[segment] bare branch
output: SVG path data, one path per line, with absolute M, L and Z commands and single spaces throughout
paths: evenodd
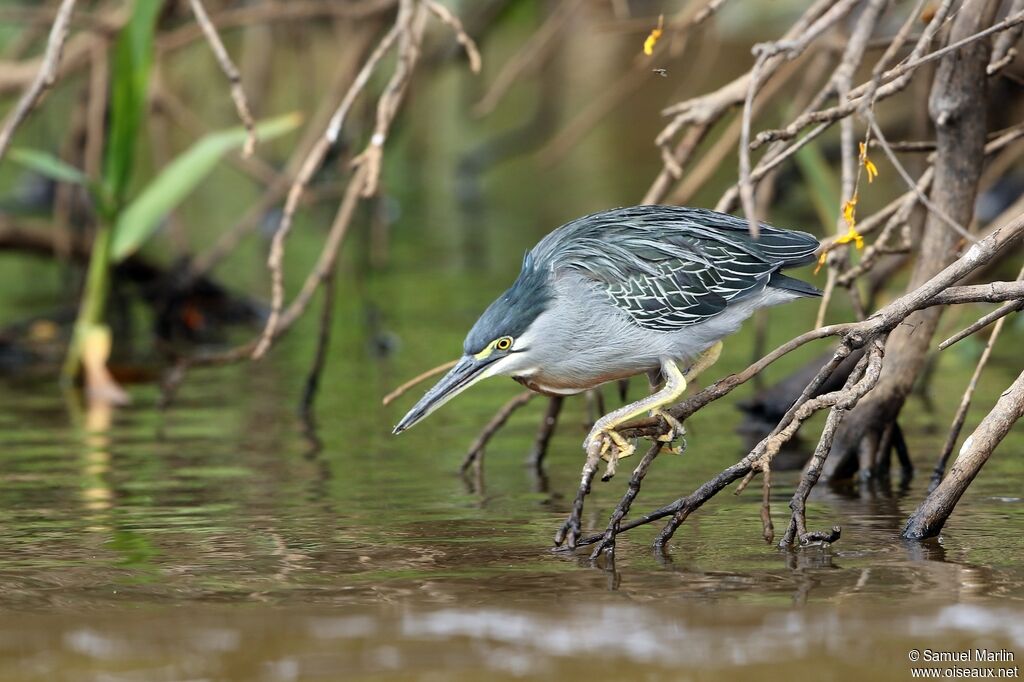
M 913 180 L 888 143 L 872 111 L 866 109 L 865 114 L 873 132 L 888 158 L 903 180 L 916 195 L 918 201 L 941 220 L 970 242 L 976 242 L 977 238 L 939 207 L 932 202 L 918 185 L 919 181 Z
M 830 533 L 808 532 L 806 526 L 805 508 L 810 491 L 819 479 L 826 459 L 831 451 L 834 437 L 845 414 L 851 409 L 877 384 L 882 367 L 884 336 L 874 340 L 868 353 L 864 355 L 842 390 L 836 393 L 823 431 L 813 455 L 790 502 L 792 514 L 790 523 L 779 547 L 788 547 L 799 541 L 800 546 L 817 542 L 833 542 L 839 538 L 840 530 L 836 525 Z M 816 399 L 820 401 L 826 396 Z
M 24 120 L 43 96 L 54 84 L 64 45 L 67 39 L 70 21 L 75 5 L 75 0 L 62 0 L 50 32 L 46 48 L 39 70 L 31 83 L 6 119 L 0 131 L 0 159 L 2 159 L 9 146 L 15 130 Z
M 513 413 L 538 395 L 532 391 L 528 390 L 520 393 L 505 403 L 485 426 L 468 450 L 460 466 L 460 472 L 465 472 L 475 463 L 479 462 L 487 445 L 491 439 L 506 423 Z
M 1024 23 L 1017 25 L 1001 34 L 995 42 L 991 58 L 987 70 L 987 75 L 994 75 L 1012 62 L 1017 57 L 1017 50 L 1016 46 L 1024 30 Z M 1024 13 L 1024 0 L 1014 0 L 1009 11 L 1009 15 Z
M 991 356 L 992 351 L 1005 323 L 1005 318 L 1000 318 L 996 324 L 977 363 L 971 378 L 965 390 L 956 414 L 952 423 L 932 476 L 929 492 L 933 491 L 941 482 L 948 459 L 958 439 L 969 409 L 981 375 Z M 1024 306 L 1024 298 L 1016 304 L 1017 308 Z M 1023 269 L 1020 275 L 1024 275 Z
M 435 0 L 425 0 L 428 9 L 433 13 L 444 23 L 451 27 L 458 41 L 463 47 L 469 60 L 471 70 L 475 75 L 480 72 L 482 65 L 482 59 L 478 48 L 475 42 L 466 32 L 460 19 L 456 16 L 446 7 Z
M 485 94 L 472 109 L 475 116 L 485 116 L 494 110 L 513 84 L 520 76 L 536 67 L 557 43 L 554 39 L 560 32 L 579 5 L 582 0 L 570 0 L 558 4 L 540 27 L 528 38 L 514 55 L 508 59 L 494 78 Z
M 400 385 L 385 396 L 382 400 L 382 405 L 386 406 L 423 381 L 446 371 L 457 365 L 458 359 L 455 359 L 437 366 L 422 373 Z
M 412 10 L 411 0 L 404 0 L 394 24 L 368 59 L 339 105 L 323 135 L 310 150 L 289 190 L 278 228 L 274 235 L 268 259 L 272 282 L 272 297 L 271 310 L 266 326 L 253 352 L 254 360 L 263 356 L 274 338 L 284 304 L 284 277 L 283 272 L 284 246 L 303 192 L 331 148 L 336 142 L 346 115 L 354 100 L 363 89 L 376 67 L 408 23 Z
M 943 350 L 969 336 L 983 329 L 994 322 L 998 321 L 1010 314 L 1024 309 L 1024 300 L 1019 301 L 1013 301 L 985 315 L 974 323 L 939 344 L 938 349 Z
M 221 69 L 230 82 L 230 92 L 239 117 L 247 131 L 248 135 L 243 150 L 243 157 L 248 157 L 253 154 L 257 141 L 257 136 L 255 125 L 247 98 L 242 87 L 240 73 L 230 57 L 216 29 L 210 20 L 201 0 L 190 0 L 191 9 Z
M 1022 372 L 1010 387 L 1000 397 L 996 404 L 963 445 L 949 473 L 936 489 L 932 491 L 911 516 L 902 532 L 903 537 L 911 539 L 922 539 L 935 536 L 939 533 L 961 497 L 993 452 L 1017 420 L 1024 416 L 1024 372 Z

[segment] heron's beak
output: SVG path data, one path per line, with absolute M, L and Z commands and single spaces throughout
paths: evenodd
M 460 393 L 479 381 L 493 374 L 496 367 L 495 361 L 500 357 L 491 356 L 481 359 L 466 354 L 451 370 L 424 395 L 393 429 L 393 434 L 398 434 L 410 428 Z

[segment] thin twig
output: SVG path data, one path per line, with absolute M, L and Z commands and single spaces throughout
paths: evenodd
M 371 30 L 362 30 L 355 33 L 339 67 L 335 78 L 295 147 L 284 170 L 237 222 L 219 235 L 211 247 L 198 255 L 190 262 L 186 277 L 188 281 L 193 281 L 209 272 L 234 251 L 241 239 L 256 229 L 270 210 L 286 197 L 293 179 L 313 148 L 322 138 L 324 130 L 337 108 L 336 102 L 342 99 L 351 86 L 350 74 L 357 73 L 362 61 L 361 57 L 374 36 Z
M 538 394 L 528 390 L 518 394 L 503 405 L 485 426 L 469 448 L 460 466 L 460 472 L 464 473 L 475 463 L 482 458 L 484 450 L 491 439 L 504 425 L 514 412 L 526 404 Z
M 235 105 L 238 116 L 247 132 L 247 136 L 242 153 L 244 158 L 250 157 L 254 153 L 257 142 L 257 134 L 254 121 L 249 103 L 242 86 L 240 74 L 227 51 L 217 31 L 200 0 L 190 0 L 191 9 L 222 71 L 228 79 L 230 86 L 230 93 Z
M 628 513 L 634 500 L 639 493 L 643 481 L 651 465 L 665 444 L 661 441 L 654 441 L 644 455 L 634 471 L 628 483 L 627 490 L 613 512 L 603 537 L 591 553 L 590 560 L 595 562 L 603 553 L 607 553 L 608 562 L 614 561 L 615 542 L 622 520 Z
M 1024 30 L 1024 24 L 1020 24 L 1000 35 L 995 42 L 990 60 L 986 70 L 988 75 L 994 75 L 1013 62 L 1017 55 L 1017 50 L 1016 46 Z M 1011 14 L 1024 12 L 1024 0 L 1014 0 L 1009 12 Z
M 497 106 L 519 77 L 540 65 L 551 49 L 559 44 L 555 39 L 582 0 L 570 0 L 559 3 L 538 29 L 534 31 L 514 55 L 506 61 L 497 75 L 493 78 L 487 91 L 473 107 L 473 114 L 480 117 L 490 114 Z
M 527 463 L 536 471 L 540 472 L 543 467 L 543 462 L 549 447 L 550 441 L 556 429 L 557 423 L 564 401 L 564 396 L 553 396 L 549 399 L 547 408 L 539 426 L 532 450 Z
M 1012 301 L 989 313 L 980 318 L 974 323 L 940 343 L 938 347 L 940 351 L 945 349 L 967 337 L 972 335 L 980 330 L 1012 313 L 1024 310 L 1024 300 Z
M 67 39 L 70 21 L 75 5 L 75 0 L 63 0 L 50 31 L 45 52 L 38 72 L 0 128 L 0 160 L 4 156 L 10 144 L 15 130 L 24 120 L 43 96 L 54 84 L 64 45 Z
M 253 359 L 261 358 L 268 348 L 281 321 L 281 312 L 285 305 L 285 241 L 288 237 L 302 194 L 313 175 L 321 165 L 337 139 L 351 104 L 366 85 L 381 59 L 401 32 L 407 31 L 412 12 L 412 0 L 403 0 L 393 25 L 367 60 L 343 98 L 322 137 L 318 139 L 309 152 L 289 190 L 281 220 L 270 244 L 270 252 L 267 258 L 267 266 L 270 270 L 270 311 L 262 334 L 253 351 Z M 384 142 L 375 138 L 372 142 Z
M 211 23 L 222 31 L 263 23 L 299 22 L 322 18 L 337 18 L 355 22 L 387 12 L 398 4 L 398 0 L 348 0 L 341 2 L 334 0 L 289 0 L 285 2 L 263 3 L 240 5 L 217 12 L 211 17 Z M 203 36 L 201 29 L 195 25 L 187 24 L 179 28 L 165 33 L 158 37 L 157 48 L 159 52 L 170 52 L 186 47 Z
M 467 33 L 460 19 L 456 16 L 446 7 L 435 0 L 425 0 L 428 9 L 453 30 L 457 40 L 463 47 L 469 60 L 470 68 L 474 74 L 478 74 L 482 66 L 482 59 L 478 48 L 475 42 Z
M 449 370 L 457 364 L 458 358 L 432 368 L 403 383 L 386 395 L 382 401 L 382 405 L 386 406 L 415 386 L 425 380 Z
M 740 195 L 744 213 L 748 221 L 750 235 L 755 240 L 759 238 L 759 220 L 757 215 L 753 181 L 751 180 L 750 137 L 752 113 L 754 96 L 760 84 L 760 76 L 765 63 L 771 55 L 767 49 L 763 49 L 757 53 L 756 61 L 751 71 L 748 89 L 744 102 L 739 150 L 739 181 Z
M 844 416 L 877 384 L 882 368 L 884 336 L 874 341 L 870 349 L 862 358 L 833 403 L 814 454 L 802 477 L 799 485 L 790 502 L 792 513 L 790 523 L 779 547 L 790 547 L 797 541 L 802 547 L 815 542 L 834 542 L 839 538 L 840 530 L 838 526 L 833 527 L 830 533 L 808 532 L 806 526 L 805 507 L 810 492 L 820 476 L 826 459 L 830 453 L 835 435 Z
M 876 102 L 888 98 L 904 89 L 917 68 L 998 32 L 1007 30 L 1024 22 L 1024 12 L 1019 12 L 987 28 L 932 52 L 912 58 L 883 74 L 884 84 L 878 87 L 874 96 Z M 767 142 L 792 138 L 803 128 L 812 123 L 826 122 L 831 123 L 844 117 L 863 105 L 865 93 L 871 88 L 871 81 L 852 90 L 847 101 L 828 109 L 811 112 L 781 129 L 765 131 L 759 134 L 753 144 L 755 148 Z M 937 21 L 942 12 L 938 12 L 923 34 L 917 45 L 930 43 L 941 22 Z M 951 0 L 946 0 L 940 9 L 952 4 Z
M 977 238 L 944 211 L 931 201 L 928 197 L 918 186 L 918 181 L 913 180 L 894 152 L 889 145 L 872 111 L 866 109 L 865 114 L 871 128 L 890 161 L 906 184 L 917 196 L 917 200 L 922 203 L 925 207 L 969 242 L 976 242 Z
M 687 147 L 693 147 L 729 109 L 744 102 L 748 94 L 752 73 L 748 72 L 710 93 L 675 104 L 663 110 L 663 115 L 674 117 L 655 138 L 655 144 L 661 148 L 664 166 L 656 181 L 648 191 L 647 197 L 662 197 L 667 190 L 668 181 L 679 178 L 681 163 L 676 163 L 669 144 L 683 128 L 690 127 L 689 136 L 697 140 Z M 817 0 L 801 16 L 778 42 L 797 45 L 795 49 L 788 54 L 793 56 L 806 47 L 807 43 L 800 43 L 800 39 L 818 19 L 829 13 L 834 3 L 848 8 L 848 2 L 835 3 L 831 0 Z M 762 81 L 767 82 L 786 59 L 777 54 L 766 59 L 759 75 Z
M 862 104 L 858 101 L 848 99 L 829 109 L 809 111 L 802 114 L 783 129 L 764 131 L 758 135 L 754 143 L 755 148 L 767 142 L 791 139 L 811 123 L 819 123 L 824 126 L 851 114 Z M 862 99 L 871 107 L 876 102 L 902 91 L 910 81 L 914 71 L 902 73 L 884 86 L 880 86 L 881 81 L 894 73 L 894 69 L 883 73 L 873 72 L 871 80 L 850 92 L 847 97 L 853 97 L 858 93 L 867 93 Z M 952 8 L 955 0 L 942 0 L 925 29 L 920 36 L 907 59 L 912 60 L 926 52 Z M 886 53 L 881 61 L 885 61 L 893 55 Z

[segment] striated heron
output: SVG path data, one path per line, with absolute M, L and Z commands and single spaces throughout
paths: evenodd
M 547 235 L 526 255 L 518 278 L 479 318 L 465 339 L 462 359 L 397 423 L 394 434 L 408 429 L 455 396 L 486 377 L 508 375 L 532 390 L 551 395 L 573 394 L 645 372 L 660 389 L 647 397 L 613 411 L 596 421 L 584 444 L 591 473 L 599 457 L 608 460 L 610 472 L 619 458 L 631 455 L 635 447 L 615 431 L 618 426 L 648 411 L 664 418 L 670 429 L 666 442 L 684 433 L 681 424 L 661 409 L 680 398 L 690 380 L 717 360 L 723 338 L 731 334 L 757 309 L 821 293 L 816 287 L 780 273 L 782 269 L 813 263 L 820 242 L 811 235 L 761 224 L 759 239 L 751 238 L 747 220 L 710 210 L 672 206 L 648 205 L 602 211 L 570 222 Z M 570 546 L 578 533 L 579 518 L 571 519 Z

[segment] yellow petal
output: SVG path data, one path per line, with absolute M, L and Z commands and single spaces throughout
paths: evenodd
M 852 229 L 856 223 L 855 213 L 858 197 L 855 193 L 849 200 L 845 202 L 842 208 L 842 214 L 844 219 L 848 226 Z
M 878 171 L 876 165 L 869 159 L 865 159 L 865 166 L 869 183 L 873 182 L 874 177 L 878 177 Z
M 820 270 L 825 263 L 827 259 L 827 252 L 823 251 L 820 255 L 817 262 L 816 266 L 813 272 L 814 275 L 817 275 Z
M 653 50 L 663 33 L 663 15 L 659 15 L 659 19 L 658 26 L 652 30 L 645 40 L 644 42 L 643 49 L 644 54 L 649 56 L 653 54 Z
M 864 244 L 863 236 L 851 225 L 848 229 L 848 232 L 844 235 L 836 239 L 835 244 L 839 245 L 842 244 L 847 244 L 852 242 L 855 244 L 855 248 L 859 250 L 863 248 Z
M 859 142 L 859 158 L 866 171 L 868 180 L 869 183 L 873 182 L 874 177 L 878 177 L 878 171 L 877 167 L 870 159 L 867 154 L 867 145 L 863 142 Z

